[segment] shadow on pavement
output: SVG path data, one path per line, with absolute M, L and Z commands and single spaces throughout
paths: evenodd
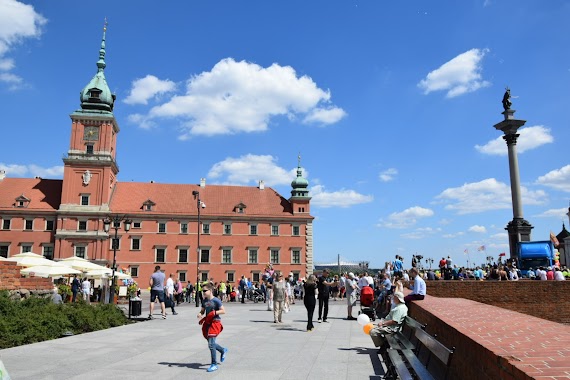
M 380 379 L 382 377 L 378 377 L 385 375 L 385 370 L 379 353 L 378 348 L 366 348 L 362 347 L 344 348 L 340 347 L 337 349 L 344 351 L 355 351 L 359 354 L 365 355 L 369 355 L 374 371 L 375 376 L 370 376 L 370 380 Z
M 169 367 L 179 367 L 197 369 L 206 369 L 209 365 L 210 364 L 196 363 L 176 363 L 164 362 L 160 362 L 157 364 L 164 365 L 165 365 Z

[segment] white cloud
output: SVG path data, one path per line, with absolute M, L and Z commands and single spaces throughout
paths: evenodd
M 487 231 L 485 227 L 484 226 L 474 225 L 467 230 L 470 232 L 482 233 L 486 233 Z
M 534 215 L 535 217 L 552 218 L 553 218 L 561 220 L 566 220 L 568 211 L 568 208 L 560 208 L 556 209 L 551 209 L 547 210 L 540 214 Z
M 381 181 L 386 182 L 388 182 L 394 180 L 394 177 L 398 174 L 398 170 L 394 168 L 390 168 L 380 173 L 379 177 Z
M 0 169 L 6 171 L 6 175 L 12 177 L 34 177 L 38 176 L 44 178 L 61 178 L 63 175 L 63 166 L 54 166 L 49 168 L 45 168 L 34 164 L 24 165 L 12 164 L 8 164 L 0 163 Z
M 289 170 L 280 167 L 276 164 L 277 159 L 270 155 L 255 155 L 250 154 L 236 158 L 229 157 L 222 161 L 215 164 L 210 170 L 208 174 L 208 178 L 220 179 L 227 184 L 237 184 L 244 185 L 252 183 L 256 185 L 259 180 L 263 180 L 266 185 L 271 186 L 290 184 L 292 180 L 296 177 L 296 168 Z M 306 179 L 309 174 L 303 170 L 303 175 Z
M 570 165 L 567 165 L 559 169 L 553 170 L 542 176 L 537 179 L 536 183 L 542 185 L 561 191 L 570 192 Z
M 343 189 L 333 192 L 326 191 L 324 185 L 315 185 L 310 190 L 310 196 L 312 197 L 311 204 L 313 206 L 326 208 L 335 207 L 347 208 L 359 204 L 369 203 L 373 201 L 373 196 L 360 194 L 352 190 Z
M 0 82 L 8 83 L 12 89 L 18 88 L 22 81 L 19 76 L 6 72 L 16 67 L 13 59 L 5 57 L 9 50 L 27 38 L 39 37 L 41 34 L 41 28 L 47 21 L 43 16 L 35 12 L 34 7 L 14 0 L 2 0 L 0 3 L 0 70 L 5 72 L 0 74 Z
M 446 203 L 445 209 L 455 211 L 459 214 L 466 214 L 477 213 L 492 210 L 505 209 L 512 208 L 512 202 L 510 190 L 510 186 L 493 178 L 489 178 L 475 183 L 469 183 L 457 188 L 448 188 L 436 197 Z M 528 205 L 538 205 L 543 204 L 546 200 L 546 194 L 543 190 L 531 191 L 524 187 L 521 187 L 521 195 L 523 204 Z
M 491 240 L 498 241 L 503 241 L 508 242 L 508 233 L 506 232 L 502 232 L 500 233 L 494 234 L 489 237 Z
M 336 107 L 329 108 L 316 108 L 309 112 L 309 114 L 304 118 L 303 122 L 307 124 L 317 123 L 322 125 L 326 125 L 333 124 L 339 121 L 346 116 L 346 112 L 340 108 Z
M 134 80 L 132 83 L 132 87 L 128 96 L 124 101 L 124 103 L 131 104 L 147 104 L 149 99 L 155 98 L 162 94 L 168 93 L 174 91 L 176 88 L 176 84 L 169 80 L 161 80 L 152 75 L 147 75 L 146 77 Z
M 406 238 L 409 239 L 422 239 L 430 235 L 441 232 L 441 228 L 436 228 L 426 227 L 424 228 L 417 228 L 415 231 L 408 233 L 401 234 L 400 237 Z
M 381 220 L 377 226 L 381 227 L 392 228 L 408 228 L 416 224 L 419 219 L 433 216 L 434 212 L 430 209 L 423 208 L 419 206 L 415 206 L 407 209 L 401 212 L 396 212 L 389 215 L 386 221 Z
M 329 91 L 321 90 L 312 79 L 306 76 L 299 77 L 291 66 L 281 66 L 275 63 L 267 68 L 244 61 L 237 62 L 231 58 L 226 58 L 217 63 L 211 70 L 192 77 L 187 82 L 185 94 L 172 96 L 167 102 L 152 108 L 147 115 L 137 115 L 138 122 L 147 126 L 149 121 L 161 118 L 174 118 L 181 123 L 182 139 L 186 139 L 194 135 L 212 135 L 257 132 L 266 131 L 272 117 L 283 116 L 293 120 L 298 116 L 304 117 L 303 122 L 325 124 L 335 123 L 347 114 L 343 110 L 331 104 Z
M 465 235 L 464 234 L 464 232 L 460 231 L 462 232 L 452 233 L 442 235 L 443 238 L 453 238 L 461 236 Z
M 553 137 L 550 133 L 550 129 L 546 128 L 543 126 L 533 126 L 531 127 L 521 128 L 518 132 L 520 135 L 517 140 L 517 152 L 522 153 L 526 151 L 531 150 L 554 141 Z M 508 151 L 506 143 L 501 135 L 482 146 L 476 144 L 475 149 L 484 154 L 495 155 L 507 155 Z
M 477 49 L 475 48 L 459 55 L 428 74 L 425 78 L 418 83 L 418 87 L 424 90 L 424 95 L 434 91 L 447 91 L 446 98 L 452 98 L 467 93 L 476 91 L 481 88 L 489 86 L 490 82 L 483 80 L 481 75 L 482 67 L 481 62 L 483 58 L 488 51 L 487 49 Z

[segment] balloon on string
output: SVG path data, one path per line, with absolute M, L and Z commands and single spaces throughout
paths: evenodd
M 364 326 L 363 325 L 363 330 L 365 334 L 370 335 L 370 332 L 374 327 L 373 323 L 369 323 Z
M 357 317 L 357 321 L 359 325 L 364 326 L 370 323 L 370 319 L 367 314 L 362 313 Z

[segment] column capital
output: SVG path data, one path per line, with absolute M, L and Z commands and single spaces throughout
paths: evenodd
M 508 147 L 509 146 L 512 145 L 516 145 L 517 141 L 517 138 L 521 135 L 517 134 L 507 134 L 503 136 L 503 138 L 506 142 Z

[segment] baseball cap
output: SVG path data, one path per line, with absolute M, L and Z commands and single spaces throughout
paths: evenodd
M 406 302 L 404 300 L 404 294 L 401 292 L 394 292 L 394 296 L 398 298 L 401 303 L 402 303 Z

